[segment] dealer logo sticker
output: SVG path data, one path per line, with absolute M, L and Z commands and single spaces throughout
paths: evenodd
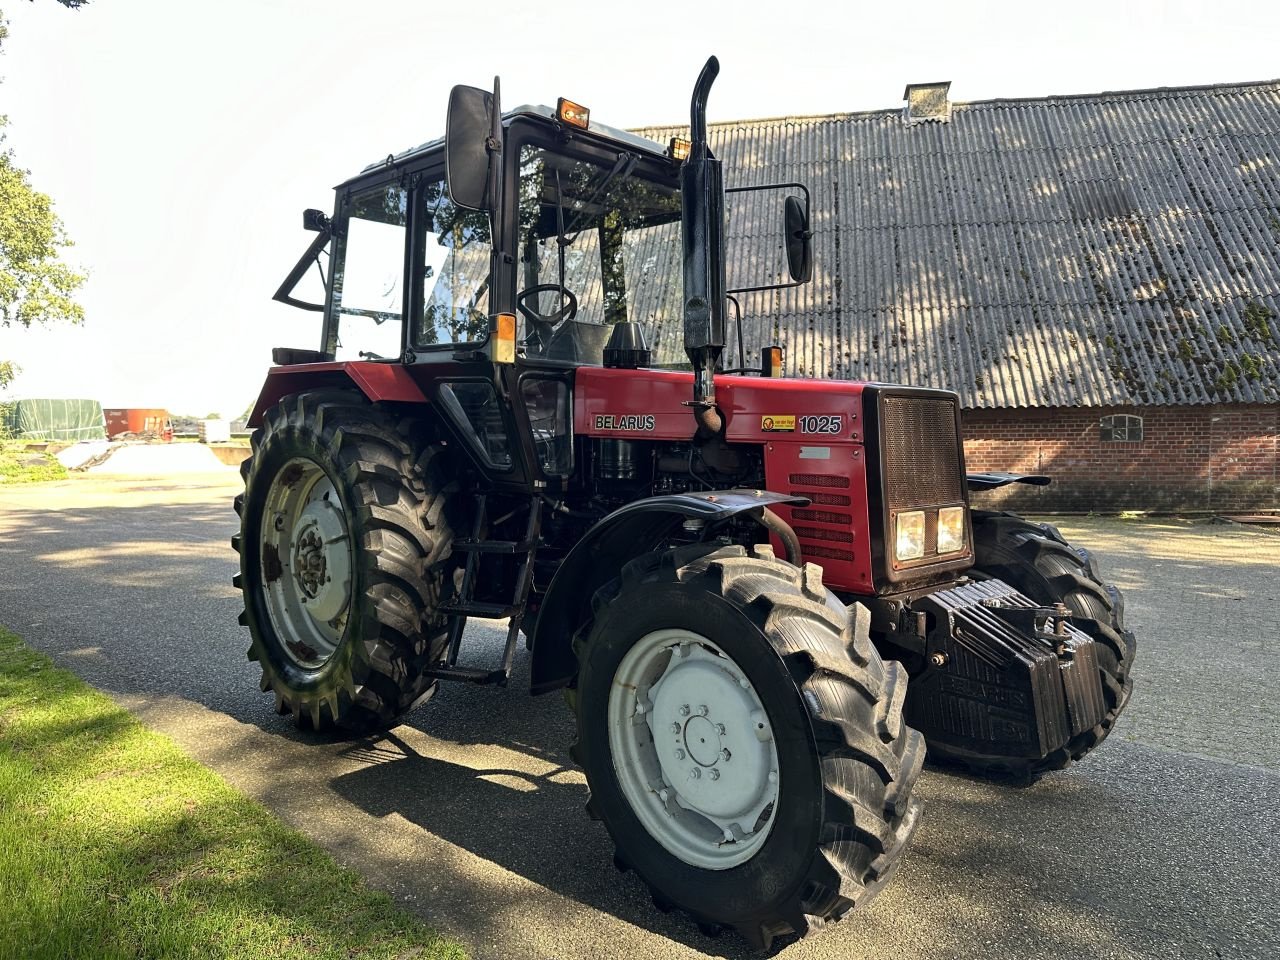
M 796 419 L 794 415 L 764 415 L 761 419 L 761 432 L 794 432 L 796 427 Z

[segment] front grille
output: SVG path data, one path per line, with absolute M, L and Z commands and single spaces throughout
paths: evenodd
M 846 488 L 850 486 L 850 479 L 845 475 L 800 473 L 798 474 L 790 474 L 789 479 L 792 484 L 819 487 L 841 487 Z
M 803 556 L 808 560 L 852 563 L 855 559 L 854 547 L 853 513 L 809 507 L 792 507 L 789 514 L 793 529 L 800 541 Z M 851 489 L 851 479 L 848 475 L 812 473 L 794 473 L 789 475 L 792 495 L 808 498 L 814 506 L 851 508 L 852 498 L 849 493 L 836 493 L 832 490 Z
M 964 501 L 964 481 L 961 464 L 960 439 L 957 433 L 956 400 L 949 397 L 888 395 L 881 398 L 880 432 L 885 502 L 890 512 Z
M 790 495 L 807 497 L 814 504 L 832 506 L 842 506 L 847 507 L 851 505 L 851 497 L 844 494 L 834 494 L 821 491 L 806 491 L 792 490 Z
M 793 519 L 822 523 L 847 525 L 853 523 L 851 514 L 800 508 L 794 508 L 792 512 Z

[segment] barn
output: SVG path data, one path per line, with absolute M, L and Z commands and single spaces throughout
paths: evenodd
M 968 469 L 1047 473 L 1055 478 L 1050 487 L 1013 486 L 986 496 L 1020 509 L 1077 511 L 1138 509 L 1233 512 L 1280 507 L 1277 447 L 1280 430 L 1280 81 L 964 103 L 951 102 L 948 83 L 911 84 L 900 108 L 829 116 L 776 118 L 711 125 L 711 142 L 732 187 L 798 180 L 813 192 L 814 282 L 782 293 L 741 295 L 745 345 L 783 344 L 790 374 L 912 383 L 957 391 L 965 409 Z M 734 260 L 777 196 L 743 192 L 729 195 L 730 282 L 745 265 Z M 638 132 L 662 141 L 685 130 L 657 127 Z

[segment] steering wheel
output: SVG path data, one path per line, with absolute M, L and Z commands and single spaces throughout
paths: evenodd
M 517 295 L 516 306 L 533 328 L 544 350 L 549 344 L 551 336 L 557 326 L 565 320 L 571 320 L 577 315 L 578 303 L 575 294 L 566 287 L 559 284 L 539 284 L 525 289 Z M 558 310 L 551 314 L 543 315 L 526 305 L 525 301 L 540 294 L 551 292 L 560 294 L 567 300 Z

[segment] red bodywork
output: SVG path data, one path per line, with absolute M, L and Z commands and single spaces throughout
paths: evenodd
M 797 532 L 805 559 L 821 564 L 828 587 L 860 594 L 873 593 L 863 425 L 863 383 L 722 376 L 716 378 L 716 404 L 725 416 L 725 437 L 730 443 L 753 444 L 762 447 L 767 490 L 807 497 L 812 503 L 800 509 L 778 504 L 774 509 Z M 613 369 L 586 366 L 575 369 L 574 434 L 640 440 L 688 441 L 696 430 L 692 413 L 684 404 L 692 395 L 692 374 L 686 372 Z M 357 385 L 371 401 L 428 402 L 418 379 L 433 380 L 449 367 L 344 361 L 272 368 L 248 422 L 257 427 L 265 410 L 286 396 L 306 389 Z M 774 548 L 781 554 L 783 546 L 774 538 Z
M 805 558 L 824 566 L 824 581 L 832 588 L 863 594 L 873 593 L 863 430 L 862 384 L 857 382 L 774 379 L 734 376 L 716 377 L 716 401 L 725 418 L 725 436 L 730 443 L 757 444 L 763 448 L 766 486 L 770 491 L 797 494 L 811 499 L 809 507 L 795 509 L 782 504 L 774 508 L 797 532 Z M 692 395 L 692 374 L 680 372 L 581 367 L 575 375 L 574 431 L 578 435 L 647 440 L 689 440 L 695 428 L 692 413 L 684 404 Z M 838 433 L 803 432 L 803 426 L 832 428 L 836 422 L 838 417 Z M 781 556 L 782 546 L 775 538 L 774 546 Z M 774 430 L 766 430 L 766 421 L 772 419 Z M 794 421 L 788 431 L 786 417 Z
M 353 383 L 372 401 L 392 401 L 426 403 L 427 399 L 407 368 L 401 365 L 364 361 L 336 361 L 301 365 L 272 367 L 247 422 L 250 427 L 259 427 L 265 411 L 284 397 L 301 391 L 332 386 L 337 388 L 348 387 Z

